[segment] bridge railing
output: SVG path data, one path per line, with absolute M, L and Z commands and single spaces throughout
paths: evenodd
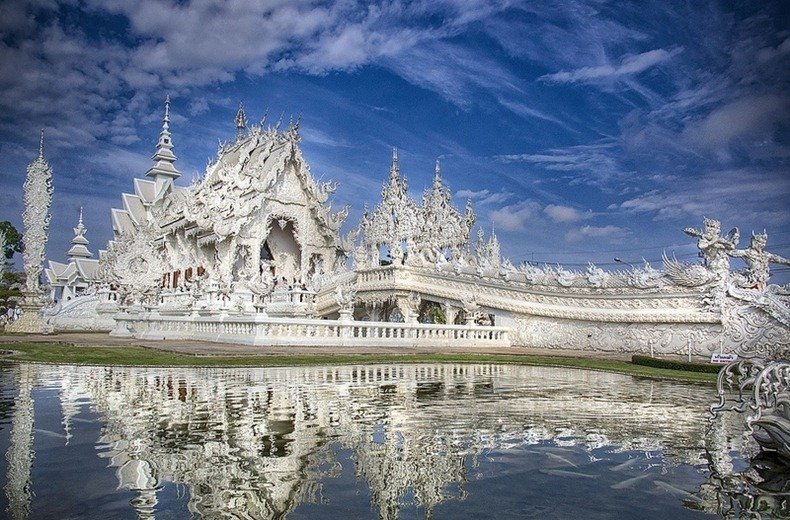
M 485 327 L 470 325 L 448 325 L 282 318 L 263 317 L 259 315 L 231 316 L 172 316 L 146 312 L 138 314 L 121 313 L 115 316 L 117 327 L 111 334 L 117 336 L 130 336 L 143 339 L 195 340 L 253 345 L 336 346 L 437 347 L 510 346 L 509 329 L 505 327 Z

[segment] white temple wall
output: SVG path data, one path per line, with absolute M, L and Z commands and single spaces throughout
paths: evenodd
M 725 338 L 721 324 L 630 323 L 598 322 L 522 315 L 513 318 L 503 319 L 514 331 L 512 340 L 514 345 L 537 348 L 616 352 L 649 355 L 671 355 L 701 357 L 709 357 L 713 352 L 730 353 L 738 351 L 738 346 Z

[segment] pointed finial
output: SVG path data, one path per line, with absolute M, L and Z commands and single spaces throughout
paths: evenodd
M 79 216 L 78 223 L 78 227 L 83 227 L 83 208 L 84 207 L 80 206 Z
M 438 157 L 435 164 L 435 174 L 437 177 L 441 175 L 440 159 L 439 161 Z
M 169 93 L 166 97 L 165 104 L 165 114 L 162 122 L 166 124 L 170 122 L 169 112 L 170 104 L 170 100 Z
M 39 154 L 39 158 L 42 159 L 44 158 L 44 129 L 42 128 L 40 132 L 40 139 Z
M 392 160 L 390 172 L 390 178 L 392 182 L 399 176 L 398 153 L 396 147 L 393 147 L 392 154 Z
M 235 118 L 235 122 L 237 133 L 237 140 L 243 139 L 247 126 L 247 120 L 242 101 L 240 103 Z

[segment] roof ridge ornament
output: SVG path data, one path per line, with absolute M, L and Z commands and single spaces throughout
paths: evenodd
M 393 147 L 392 152 L 392 156 L 390 172 L 390 181 L 392 182 L 400 176 L 400 172 L 398 158 L 398 151 L 397 147 Z
M 38 155 L 38 159 L 44 160 L 44 129 L 42 128 L 40 132 L 39 157 Z
M 235 118 L 236 134 L 236 139 L 240 140 L 244 138 L 246 132 L 248 121 L 244 109 L 243 102 L 239 102 L 239 107 L 236 114 Z

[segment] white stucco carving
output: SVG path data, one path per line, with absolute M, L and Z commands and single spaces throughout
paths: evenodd
M 24 247 L 23 260 L 26 277 L 25 291 L 31 296 L 40 294 L 40 286 L 39 277 L 42 271 L 48 230 L 51 216 L 49 211 L 51 206 L 53 190 L 52 183 L 52 169 L 44 158 L 43 147 L 44 134 L 42 130 L 38 157 L 27 167 L 27 174 L 23 189 L 24 208 L 22 216 L 24 229 L 23 238 Z

